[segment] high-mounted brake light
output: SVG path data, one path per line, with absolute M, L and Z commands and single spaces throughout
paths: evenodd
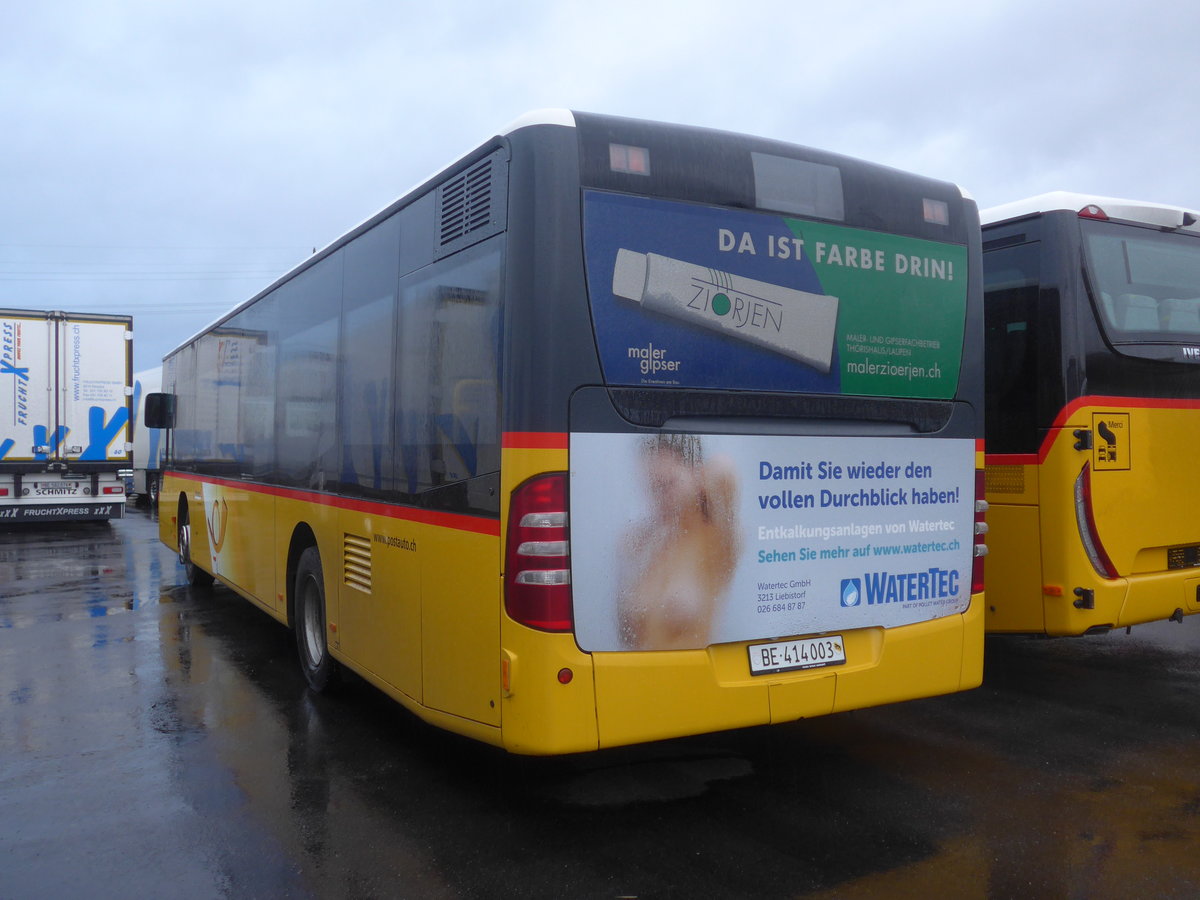
M 648 148 L 612 143 L 609 147 L 611 170 L 615 172 L 648 176 L 650 172 L 650 156 Z
M 985 583 L 984 574 L 984 561 L 989 550 L 984 540 L 988 530 L 985 518 L 989 503 L 984 499 L 986 490 L 985 483 L 985 471 L 977 468 L 975 479 L 974 533 L 975 539 L 973 554 L 972 577 L 972 593 L 978 593 L 984 590 Z
M 570 574 L 570 554 L 565 472 L 533 477 L 513 492 L 509 513 L 506 546 L 505 589 L 505 607 L 509 616 L 522 624 L 544 631 L 565 632 L 574 628 Z
M 948 205 L 945 201 L 923 198 L 923 216 L 925 222 L 932 224 L 947 226 L 949 225 L 949 209 Z
M 1080 218 L 1084 218 L 1108 221 L 1109 217 L 1100 207 L 1094 204 L 1090 204 L 1079 210 L 1078 215 Z

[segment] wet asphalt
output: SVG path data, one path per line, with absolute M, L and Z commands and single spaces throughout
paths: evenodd
M 1078 640 L 989 640 L 985 685 L 973 692 L 790 724 L 552 760 L 512 757 L 428 727 L 361 681 L 352 680 L 337 696 L 313 696 L 299 673 L 289 632 L 224 588 L 202 593 L 186 587 L 175 557 L 159 543 L 152 516 L 132 509 L 128 518 L 105 525 L 43 526 L 0 532 L 0 898 L 117 897 L 514 897 L 549 898 L 1200 897 L 1200 617 Z

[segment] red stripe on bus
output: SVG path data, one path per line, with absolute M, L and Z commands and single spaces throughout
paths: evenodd
M 568 433 L 548 432 L 504 432 L 502 440 L 502 447 L 506 449 L 557 449 L 564 450 L 568 449 L 569 437 Z
M 227 479 L 170 471 L 165 473 L 186 480 L 191 480 L 244 491 L 392 518 L 498 537 L 500 532 L 499 520 L 390 504 L 274 486 L 251 484 Z
M 1030 453 L 1032 454 L 985 454 L 985 465 L 1036 465 L 1040 462 L 1038 454 Z
M 1200 409 L 1200 399 L 1140 398 L 1092 395 L 1085 395 L 1069 402 L 1057 415 L 1051 428 L 1062 428 L 1071 416 L 1081 408 L 1091 406 L 1109 406 L 1116 407 L 1116 411 L 1127 408 Z
M 1140 398 L 1093 395 L 1085 395 L 1073 400 L 1060 410 L 1037 452 L 1018 454 L 985 454 L 985 463 L 989 465 L 1039 465 L 1044 463 L 1058 435 L 1072 416 L 1081 409 L 1089 407 L 1112 407 L 1115 413 L 1127 409 L 1161 409 L 1200 410 L 1200 399 Z

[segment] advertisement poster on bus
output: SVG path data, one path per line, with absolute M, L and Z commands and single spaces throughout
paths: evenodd
M 973 548 L 975 447 L 973 440 L 736 435 L 575 433 L 571 437 L 572 580 L 577 639 L 585 651 L 690 649 L 712 644 L 877 626 L 894 627 L 962 612 L 969 605 Z
M 589 191 L 585 198 L 585 249 L 592 313 L 608 384 L 808 392 L 900 397 L 951 398 L 956 390 L 962 351 L 968 280 L 966 247 L 779 215 Z

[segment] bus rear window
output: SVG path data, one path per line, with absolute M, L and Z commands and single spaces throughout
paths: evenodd
M 1185 337 L 1190 341 L 1200 335 L 1200 240 L 1190 236 L 1153 231 L 1114 223 L 1084 222 L 1084 242 L 1094 294 L 1109 337 L 1115 342 L 1146 339 L 1169 340 Z
M 845 219 L 841 172 L 837 167 L 813 162 L 754 152 L 752 158 L 756 197 L 756 205 L 760 208 L 837 221 Z

